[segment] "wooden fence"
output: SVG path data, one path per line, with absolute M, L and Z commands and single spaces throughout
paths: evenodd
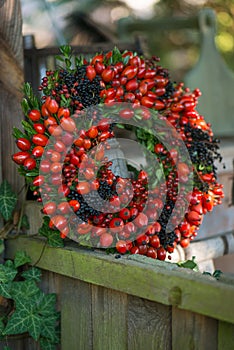
M 46 248 L 37 266 L 43 270 L 43 279 L 42 286 L 45 292 L 56 292 L 58 297 L 58 308 L 61 312 L 61 350 L 68 350 L 123 350 L 127 349 L 132 350 L 168 350 L 234 350 L 234 285 L 232 277 L 224 275 L 219 282 L 208 276 L 180 268 L 173 264 L 154 260 L 139 256 L 126 256 L 119 259 L 101 252 L 82 249 L 71 243 L 64 248 Z M 21 95 L 19 91 L 23 81 L 23 56 L 21 30 L 22 21 L 20 12 L 19 1 L 8 0 L 1 3 L 0 39 L 2 44 L 0 50 L 1 65 L 0 70 L 0 120 L 1 145 L 6 157 L 0 156 L 1 168 L 0 179 L 8 179 L 16 191 L 20 190 L 23 180 L 19 176 L 9 156 L 15 151 L 13 138 L 10 138 L 12 126 L 18 126 L 21 120 L 20 109 Z M 30 237 L 14 239 L 6 242 L 6 258 L 13 258 L 17 250 L 24 250 L 31 256 L 33 263 L 37 261 L 44 247 L 44 239 Z M 8 345 L 15 350 L 39 350 L 38 346 L 27 337 L 18 341 L 9 339 Z M 30 234 L 36 231 L 36 222 L 39 217 L 39 211 L 32 207 Z M 0 349 L 3 349 L 5 344 L 1 344 Z
M 218 282 L 212 277 L 177 266 L 171 263 L 157 261 L 143 256 L 124 256 L 117 260 L 115 256 L 98 251 L 93 251 L 79 248 L 74 244 L 69 243 L 65 248 L 46 248 L 37 266 L 43 269 L 43 287 L 46 292 L 55 292 L 58 296 L 58 308 L 61 312 L 61 350 L 68 350 L 204 350 L 234 350 L 234 279 L 224 274 Z M 31 256 L 33 263 L 37 261 L 44 247 L 44 240 L 37 238 L 25 238 L 21 237 L 16 240 L 8 240 L 6 254 L 8 258 L 13 258 L 17 250 L 23 250 Z M 32 341 L 25 339 L 14 344 L 14 350 L 39 349 Z

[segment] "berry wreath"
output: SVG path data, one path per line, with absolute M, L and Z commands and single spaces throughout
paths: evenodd
M 60 50 L 62 55 L 57 57 L 61 64 L 55 71 L 47 71 L 39 88 L 40 96 L 36 96 L 28 83 L 24 83 L 24 97 L 22 103 L 22 109 L 26 118 L 22 122 L 23 131 L 14 128 L 13 133 L 19 151 L 11 157 L 18 166 L 19 173 L 24 176 L 33 193 L 43 205 L 44 223 L 40 232 L 47 237 L 68 238 L 88 247 L 104 248 L 112 252 L 138 254 L 162 260 L 171 255 L 177 244 L 186 248 L 196 235 L 204 215 L 220 203 L 223 196 L 222 186 L 217 181 L 217 168 L 214 163 L 222 160 L 219 151 L 219 140 L 214 138 L 211 127 L 196 110 L 198 99 L 201 93 L 198 89 L 191 91 L 180 83 L 171 82 L 168 70 L 159 65 L 159 57 L 148 59 L 128 50 L 122 53 L 116 48 L 109 52 L 95 55 L 88 61 L 83 57 L 73 55 L 70 46 L 62 46 Z M 129 177 L 118 175 L 112 169 L 113 162 L 106 156 L 111 141 L 121 129 L 135 134 L 135 141 L 143 147 L 147 165 L 139 169 L 128 164 Z

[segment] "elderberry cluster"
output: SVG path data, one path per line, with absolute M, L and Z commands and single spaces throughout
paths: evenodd
M 193 164 L 203 164 L 205 171 L 208 166 L 209 170 L 213 172 L 216 177 L 216 172 L 217 168 L 214 164 L 215 160 L 223 161 L 219 151 L 219 140 L 212 138 L 207 132 L 202 130 L 198 128 L 194 128 L 188 123 L 184 128 L 186 136 L 190 140 L 188 150 L 191 160 Z
M 85 200 L 83 196 L 76 191 L 75 190 L 71 190 L 67 197 L 70 200 L 74 199 L 79 201 L 78 202 L 80 203 L 80 207 L 78 211 L 76 211 L 76 215 L 83 221 L 87 223 L 89 218 L 93 216 L 97 216 L 101 214 L 101 212 L 93 208 L 93 205 L 97 206 L 98 204 L 98 197 L 96 191 L 91 191 L 87 196 L 87 201 Z M 101 205 L 103 203 L 100 203 L 100 207 Z
M 92 105 L 96 105 L 100 103 L 100 94 L 101 88 L 100 81 L 100 77 L 97 76 L 91 81 L 87 78 L 86 73 L 86 66 L 77 67 L 76 72 L 69 72 L 66 70 L 61 70 L 59 74 L 59 83 L 55 88 L 56 94 L 63 94 L 65 91 L 68 97 L 71 98 L 73 103 L 77 105 L 80 103 L 83 107 L 87 107 Z

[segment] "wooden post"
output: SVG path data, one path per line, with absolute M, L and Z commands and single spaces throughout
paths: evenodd
M 12 130 L 13 126 L 18 127 L 22 118 L 21 106 L 20 105 L 22 95 L 21 91 L 24 79 L 23 66 L 23 50 L 22 27 L 22 20 L 20 4 L 20 0 L 1 0 L 0 3 L 0 63 L 0 146 L 1 150 L 0 161 L 0 183 L 3 179 L 7 179 L 10 183 L 15 191 L 17 193 L 23 185 L 24 181 L 19 175 L 16 167 L 11 159 L 11 155 L 16 152 L 16 148 L 12 134 Z

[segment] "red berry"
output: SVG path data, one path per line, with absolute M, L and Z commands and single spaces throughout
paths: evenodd
M 124 223 L 122 219 L 120 218 L 114 218 L 110 221 L 109 226 L 112 232 L 118 233 L 119 232 L 123 229 L 124 225 Z
M 46 104 L 47 110 L 50 111 L 48 112 L 53 114 L 57 113 L 57 112 L 59 108 L 59 106 L 56 100 L 52 99 L 51 99 L 47 105 Z
M 139 254 L 139 248 L 137 246 L 133 246 L 130 250 L 131 254 Z
M 28 152 L 23 151 L 16 153 L 12 155 L 12 160 L 17 164 L 22 165 L 26 159 L 30 157 L 30 153 Z
M 47 215 L 51 215 L 55 213 L 57 207 L 55 202 L 48 202 L 50 203 L 46 203 L 43 207 L 42 212 Z
M 147 250 L 146 256 L 147 254 L 147 256 L 152 258 L 155 259 L 157 258 L 157 253 L 156 249 L 152 248 L 154 247 L 149 247 Z
M 122 76 L 127 78 L 127 80 L 133 79 L 136 75 L 138 71 L 138 68 L 135 66 L 127 66 L 122 72 L 121 74 Z
M 36 168 L 36 160 L 33 158 L 30 157 L 26 159 L 25 160 L 23 164 L 24 168 L 27 170 L 32 170 Z
M 41 146 L 46 146 L 46 145 L 48 141 L 48 137 L 46 135 L 42 134 L 34 134 L 32 138 L 32 142 L 36 145 Z
M 28 139 L 24 138 L 19 138 L 18 140 L 17 138 L 16 144 L 19 149 L 23 151 L 27 151 L 30 150 L 31 146 L 31 142 Z
M 162 247 L 161 247 L 157 249 L 157 258 L 160 260 L 165 260 L 166 256 L 166 250 Z
M 131 216 L 130 210 L 128 208 L 124 208 L 120 210 L 119 214 L 120 218 L 122 218 L 124 220 L 128 220 Z
M 107 233 L 102 233 L 100 237 L 100 246 L 106 248 L 112 245 L 113 241 L 113 236 L 111 234 Z
M 28 114 L 28 118 L 33 121 L 37 121 L 40 120 L 41 116 L 41 114 L 39 110 L 35 109 L 31 110 Z
M 150 237 L 150 245 L 155 248 L 159 248 L 160 246 L 160 240 L 158 236 L 157 235 L 153 235 L 155 236 Z
M 46 130 L 45 126 L 43 125 L 45 124 L 39 123 L 35 123 L 34 122 L 33 127 L 37 133 L 42 134 L 44 134 Z
M 126 253 L 128 249 L 127 250 L 127 245 L 126 241 L 122 240 L 119 240 L 116 244 L 116 249 L 119 253 L 124 254 Z
M 89 65 L 86 67 L 86 74 L 87 78 L 91 81 L 96 77 L 96 72 L 93 66 Z
M 53 227 L 53 226 L 57 228 L 60 232 L 61 231 L 67 226 L 67 222 L 66 218 L 62 215 L 56 215 L 52 217 L 50 221 L 49 225 Z
M 40 175 L 36 177 L 33 181 L 33 186 L 37 186 L 38 187 L 42 185 L 44 183 L 45 179 L 43 175 Z

